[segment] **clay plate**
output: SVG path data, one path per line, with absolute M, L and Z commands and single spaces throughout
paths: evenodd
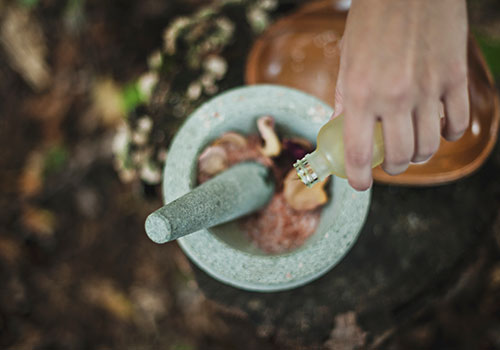
M 318 97 L 333 106 L 339 59 L 339 52 L 337 44 L 343 33 L 347 12 L 346 1 L 317 1 L 306 5 L 296 12 L 276 22 L 256 41 L 249 54 L 246 67 L 246 84 L 269 83 L 294 87 Z M 471 122 L 468 129 L 462 138 L 455 142 L 448 142 L 442 138 L 439 150 L 432 159 L 422 164 L 412 164 L 405 173 L 395 176 L 388 175 L 378 166 L 373 173 L 375 181 L 386 183 L 406 185 L 432 185 L 450 182 L 470 174 L 480 167 L 490 153 L 496 141 L 500 116 L 498 99 L 491 74 L 479 49 L 474 38 L 469 35 L 468 52 L 469 78 L 469 92 L 471 104 Z

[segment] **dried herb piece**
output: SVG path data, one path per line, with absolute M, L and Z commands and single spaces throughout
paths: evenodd
M 270 116 L 263 116 L 257 120 L 257 125 L 260 135 L 264 141 L 264 144 L 261 149 L 262 154 L 269 157 L 273 157 L 278 156 L 281 152 L 281 143 L 275 131 L 274 126 L 274 119 Z
M 312 210 L 317 208 L 324 204 L 328 201 L 328 197 L 324 187 L 326 185 L 327 179 L 324 180 L 312 188 L 308 188 L 297 176 L 296 172 L 293 168 L 287 175 L 284 181 L 284 186 L 283 190 L 284 198 L 291 207 L 296 210 Z

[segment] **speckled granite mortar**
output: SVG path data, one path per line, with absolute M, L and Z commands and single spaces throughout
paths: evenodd
M 314 235 L 309 238 L 304 245 L 293 251 L 278 255 L 267 255 L 252 244 L 234 221 L 208 230 L 204 229 L 178 239 L 179 245 L 191 260 L 214 278 L 233 286 L 248 290 L 261 291 L 278 291 L 300 286 L 320 276 L 337 264 L 353 245 L 365 220 L 370 200 L 370 191 L 356 193 L 345 180 L 334 177 L 330 186 L 331 200 L 323 209 L 319 226 Z M 182 196 L 196 187 L 197 158 L 206 145 L 227 131 L 235 131 L 244 134 L 256 133 L 256 119 L 264 114 L 274 116 L 280 135 L 295 135 L 314 141 L 320 128 L 330 117 L 332 109 L 321 101 L 307 94 L 285 87 L 266 85 L 255 85 L 231 90 L 216 97 L 203 105 L 191 115 L 177 134 L 170 148 L 164 171 L 163 186 L 164 202 L 168 203 Z

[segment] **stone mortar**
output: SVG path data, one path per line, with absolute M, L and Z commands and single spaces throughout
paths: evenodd
M 304 284 L 324 274 L 339 262 L 354 244 L 364 222 L 369 207 L 371 191 L 357 192 L 350 187 L 345 179 L 333 177 L 328 189 L 332 198 L 322 209 L 321 220 L 315 233 L 299 248 L 283 254 L 269 255 L 259 250 L 245 235 L 234 221 L 209 229 L 203 229 L 177 240 L 181 248 L 193 262 L 210 275 L 220 281 L 239 288 L 256 291 L 276 291 L 290 289 Z M 231 90 L 212 99 L 196 110 L 183 125 L 172 142 L 164 170 L 163 187 L 164 202 L 169 203 L 196 188 L 197 160 L 199 155 L 208 144 L 225 132 L 233 131 L 248 135 L 257 132 L 256 119 L 264 115 L 270 115 L 275 119 L 278 132 L 281 136 L 298 136 L 314 142 L 321 126 L 327 122 L 333 111 L 330 107 L 315 97 L 293 89 L 270 85 L 255 85 Z

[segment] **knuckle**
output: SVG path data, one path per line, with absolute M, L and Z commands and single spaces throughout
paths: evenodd
M 412 88 L 410 83 L 404 80 L 397 81 L 388 88 L 385 93 L 388 100 L 393 103 L 400 105 L 409 103 L 412 95 Z
M 448 83 L 450 87 L 457 87 L 466 86 L 468 78 L 467 73 L 467 65 L 463 62 L 459 61 L 461 62 L 453 62 L 453 63 L 449 65 L 449 69 L 448 78 L 449 83 Z
M 429 87 L 437 87 L 439 84 L 438 76 L 434 70 L 428 66 L 427 66 L 425 67 L 424 67 L 417 82 L 419 84 L 420 90 L 425 91 L 429 90 Z
M 347 97 L 351 100 L 358 103 L 361 102 L 368 100 L 369 96 L 369 89 L 366 83 L 357 83 L 356 80 L 352 80 L 347 84 L 346 82 L 346 93 L 347 93 L 346 97 Z
M 350 69 L 346 74 L 344 82 L 344 86 L 346 93 L 346 97 L 354 101 L 365 101 L 369 98 L 370 92 L 370 86 L 369 81 L 371 80 L 367 78 L 367 73 L 359 70 Z

